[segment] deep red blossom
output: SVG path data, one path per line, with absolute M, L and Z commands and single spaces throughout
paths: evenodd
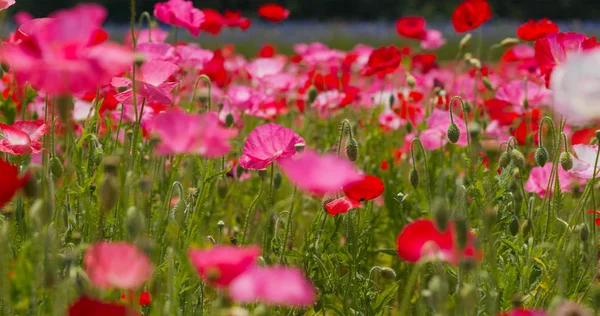
M 485 22 L 491 19 L 492 13 L 489 4 L 486 0 L 465 0 L 455 10 L 452 15 L 452 23 L 456 32 L 463 33 L 477 28 Z
M 225 64 L 225 59 L 221 50 L 215 50 L 213 57 L 208 63 L 203 66 L 202 74 L 206 74 L 210 79 L 220 87 L 224 87 L 228 83 L 231 81 L 231 77 L 229 76 L 227 71 L 224 66 Z
M 226 10 L 225 9 L 223 17 L 224 21 L 224 24 L 229 27 L 238 27 L 242 30 L 247 30 L 251 25 L 251 20 L 245 17 L 243 17 L 240 11 L 236 11 Z
M 598 128 L 586 128 L 574 132 L 571 137 L 571 143 L 572 145 L 581 144 L 588 145 L 595 137 L 595 133 L 597 129 Z
M 406 16 L 398 19 L 396 23 L 396 30 L 399 35 L 409 39 L 424 40 L 426 36 L 426 22 L 424 18 L 417 16 Z
M 544 37 L 549 34 L 556 33 L 560 31 L 556 23 L 546 18 L 540 20 L 536 21 L 530 19 L 529 21 L 523 24 L 517 29 L 516 33 L 519 38 L 525 41 L 534 41 Z
M 268 43 L 264 45 L 263 46 L 257 55 L 261 58 L 270 58 L 274 56 L 276 52 L 276 49 L 272 44 Z
M 537 133 L 539 129 L 539 123 L 542 117 L 540 109 L 536 109 L 530 110 L 521 115 L 520 121 L 517 127 L 513 129 L 511 129 L 511 133 L 515 138 L 520 145 L 524 145 L 526 142 L 528 136 L 533 135 L 534 144 L 537 140 Z
M 82 297 L 72 305 L 69 307 L 68 314 L 70 316 L 104 316 L 108 315 L 115 316 L 128 316 L 141 315 L 137 311 L 130 309 L 127 307 L 122 305 L 109 303 L 100 301 L 86 297 Z
M 272 22 L 280 22 L 286 19 L 290 15 L 290 11 L 282 6 L 277 4 L 266 4 L 259 7 L 258 12 L 260 16 Z
M 204 21 L 199 28 L 203 31 L 213 35 L 217 35 L 221 32 L 222 28 L 226 25 L 227 21 L 218 11 L 211 9 L 203 9 L 202 11 L 204 14 Z M 233 21 L 229 21 L 230 23 Z
M 353 182 L 343 187 L 343 189 L 345 196 L 328 203 L 325 208 L 328 213 L 333 216 L 347 212 L 352 209 L 362 207 L 360 202 L 372 200 L 380 196 L 384 190 L 384 184 L 378 177 L 374 176 L 366 175 L 359 181 Z
M 395 46 L 389 46 L 385 47 L 382 47 L 372 52 L 365 67 L 362 72 L 363 75 L 370 76 L 376 74 L 381 75 L 385 75 L 394 72 L 399 66 L 402 60 L 402 56 L 400 50 Z
M 18 190 L 22 188 L 28 180 L 30 176 L 29 173 L 22 177 L 19 177 L 19 171 L 18 167 L 10 164 L 4 160 L 0 159 L 0 183 L 3 183 L 0 186 L 0 208 L 7 204 L 11 200 Z
M 422 53 L 418 54 L 414 54 L 411 60 L 412 69 L 424 74 L 430 71 L 430 70 L 438 68 L 438 64 L 436 63 L 437 57 L 435 54 L 429 53 Z
M 151 301 L 152 301 L 150 293 L 147 291 L 142 291 L 139 297 L 138 301 L 138 305 L 141 306 L 145 306 L 150 305 Z M 126 302 L 127 300 L 128 302 L 129 296 L 125 293 L 121 295 L 121 300 Z

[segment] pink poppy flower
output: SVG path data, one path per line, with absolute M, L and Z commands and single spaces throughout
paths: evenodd
M 506 83 L 499 87 L 496 93 L 496 99 L 508 102 L 514 106 L 513 109 L 517 110 L 521 114 L 526 102 L 529 107 L 537 107 L 545 104 L 549 104 L 552 92 L 542 85 L 537 84 L 531 81 L 515 80 Z
M 149 124 L 149 129 L 158 135 L 161 141 L 157 149 L 158 153 L 164 155 L 191 153 L 202 155 L 202 156 L 212 158 L 223 156 L 230 152 L 231 148 L 229 140 L 237 135 L 237 131 L 233 129 L 228 129 L 221 126 L 217 115 L 213 112 L 202 114 L 189 114 L 180 110 L 175 109 L 158 114 Z
M 321 117 L 326 118 L 334 111 L 341 108 L 341 104 L 346 96 L 346 94 L 337 90 L 330 90 L 318 94 L 317 98 L 313 101 L 312 107 L 318 110 Z
M 247 64 L 245 68 L 248 73 L 255 79 L 260 79 L 267 76 L 279 74 L 283 69 L 285 65 L 285 61 L 281 59 L 277 58 L 258 58 Z
M 260 268 L 256 267 L 241 275 L 232 282 L 229 289 L 229 295 L 232 300 L 241 303 L 252 303 L 257 301 L 269 305 L 296 306 L 308 306 L 314 304 L 316 297 L 315 290 L 310 281 L 304 278 L 300 270 L 281 267 Z
M 164 43 L 168 37 L 169 33 L 165 31 L 158 27 L 154 28 L 149 28 L 135 31 L 136 39 L 136 43 L 137 45 L 145 43 Z M 125 43 L 130 46 L 132 46 L 131 33 L 127 32 L 125 39 Z
M 124 243 L 99 242 L 91 246 L 86 252 L 84 258 L 84 262 L 85 270 L 93 284 L 99 288 L 106 289 L 117 288 L 131 290 L 135 290 L 141 287 L 147 280 L 151 278 L 153 271 L 153 266 L 148 257 L 140 250 L 132 244 Z
M 97 87 L 108 82 L 114 76 L 125 71 L 133 61 L 133 53 L 127 48 L 114 44 L 101 42 L 108 36 L 101 29 L 101 25 L 106 16 L 106 10 L 98 5 L 88 4 L 83 4 L 69 10 L 62 10 L 55 13 L 49 18 L 42 19 L 42 25 L 20 32 L 22 40 L 17 43 L 3 45 L 0 58 L 14 69 L 19 80 L 30 82 L 33 87 L 51 94 L 71 94 L 95 91 Z M 22 26 L 35 25 L 34 20 Z
M 380 114 L 378 120 L 379 125 L 386 130 L 397 130 L 402 126 L 405 124 L 405 120 L 401 119 L 398 115 L 387 106 L 386 107 Z
M 282 171 L 290 180 L 302 190 L 314 193 L 321 194 L 328 192 L 337 191 L 345 185 L 355 182 L 360 181 L 363 177 L 350 161 L 333 154 L 326 154 L 322 156 L 315 152 L 308 149 L 298 155 L 279 160 L 279 164 Z
M 227 96 L 230 98 L 231 106 L 239 110 L 244 111 L 249 109 L 253 107 L 257 100 L 255 90 L 248 86 L 242 85 L 230 85 L 227 91 Z
M 202 70 L 204 67 L 204 65 L 211 61 L 214 56 L 213 52 L 209 50 L 203 49 L 196 45 L 192 44 L 188 44 L 186 45 L 178 45 L 175 49 L 175 53 L 178 58 L 177 64 L 181 67 L 185 69 L 191 69 Z
M 427 118 L 427 125 L 429 128 L 421 132 L 419 136 L 423 144 L 423 147 L 427 150 L 436 150 L 446 145 L 449 141 L 447 138 L 447 127 L 451 124 L 450 113 L 439 109 L 434 109 L 433 113 Z M 458 115 L 454 115 L 454 121 L 458 126 L 461 133 L 459 139 L 455 145 L 462 147 L 466 147 L 467 143 L 466 126 L 464 122 Z
M 188 252 L 189 259 L 201 277 L 217 287 L 225 287 L 230 285 L 232 281 L 241 275 L 254 265 L 256 260 L 260 254 L 260 248 L 255 246 L 247 247 L 220 246 L 205 250 L 197 249 L 190 249 Z
M 552 192 L 546 192 L 546 190 L 550 175 L 553 167 L 552 163 L 546 163 L 544 167 L 536 167 L 532 168 L 529 178 L 526 183 L 524 187 L 525 191 L 534 193 L 538 194 L 541 198 L 545 198 L 547 193 L 552 194 Z M 558 170 L 558 174 L 561 190 L 564 192 L 571 192 L 574 181 L 573 177 L 566 171 L 559 166 Z M 553 185 L 551 188 L 554 189 Z M 582 181 L 577 181 L 580 183 Z
M 159 3 L 155 4 L 154 14 L 159 21 L 178 27 L 182 27 L 186 29 L 194 36 L 198 36 L 205 19 L 205 14 L 200 10 L 194 7 L 192 1 L 176 0 L 170 0 L 167 2 Z
M 146 104 L 158 103 L 164 105 L 170 105 L 172 101 L 171 91 L 178 85 L 178 82 L 166 82 L 179 68 L 175 64 L 164 61 L 154 61 L 144 63 L 141 67 L 136 82 L 137 101 L 140 105 L 145 99 Z M 115 96 L 116 100 L 125 104 L 133 104 L 133 90 L 131 89 L 120 93 Z M 113 78 L 112 83 L 113 87 L 132 87 L 132 81 L 128 78 L 120 77 L 122 78 Z
M 577 156 L 573 158 L 574 163 L 572 169 L 567 172 L 572 175 L 581 179 L 589 179 L 593 178 L 594 170 L 594 166 L 596 162 L 596 156 L 598 152 L 598 144 L 593 145 L 575 144 L 573 148 Z M 600 161 L 596 167 L 596 172 L 600 171 Z
M 422 40 L 420 44 L 422 49 L 427 50 L 435 50 L 439 48 L 444 45 L 446 41 L 443 37 L 441 32 L 437 30 L 432 30 L 430 29 L 425 31 L 425 36 L 424 40 Z
M 465 249 L 461 252 L 458 248 L 456 242 L 456 235 L 453 222 L 449 222 L 445 232 L 440 232 L 432 220 L 424 219 L 419 219 L 405 226 L 397 239 L 397 251 L 400 258 L 410 262 L 417 262 L 423 259 L 434 258 L 457 265 L 461 258 L 472 258 L 478 261 L 481 257 L 481 252 L 474 247 L 475 236 L 472 232 L 468 231 L 467 243 Z
M 248 136 L 243 150 L 243 154 L 239 160 L 241 166 L 246 169 L 257 170 L 264 169 L 273 162 L 285 158 L 292 156 L 296 153 L 296 145 L 306 145 L 304 139 L 292 130 L 277 124 L 269 123 L 255 128 Z
M 149 63 L 155 61 L 165 61 L 174 63 L 178 59 L 176 55 L 175 49 L 172 45 L 167 43 L 148 42 L 146 43 L 139 43 L 137 46 L 136 51 L 144 56 L 145 63 Z
M 31 13 L 24 11 L 20 11 L 16 13 L 15 13 L 13 17 L 14 20 L 17 25 L 20 26 L 29 22 L 33 20 L 34 18 L 32 14 L 31 16 Z M 13 0 L 13 4 L 14 2 L 14 0 Z
M 0 0 L 0 11 L 4 10 L 8 8 L 16 3 L 16 0 Z
M 0 152 L 17 155 L 35 154 L 42 151 L 42 143 L 39 141 L 47 131 L 47 127 L 43 120 L 39 120 L 37 121 L 19 121 L 10 126 L 2 123 L 0 123 L 0 129 L 3 135 L 0 139 Z

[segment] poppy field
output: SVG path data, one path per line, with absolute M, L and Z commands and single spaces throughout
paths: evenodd
M 109 13 L 101 5 L 81 3 L 39 19 L 21 11 L 13 16 L 17 26 L 0 45 L 0 315 L 475 315 L 538 316 L 597 315 L 600 311 L 600 196 L 596 202 L 600 129 L 600 50 L 594 36 L 565 31 L 549 19 L 523 21 L 512 36 L 482 50 L 482 26 L 493 18 L 493 9 L 486 0 L 464 0 L 447 19 L 462 40 L 450 43 L 421 16 L 400 16 L 394 26 L 402 44 L 373 47 L 359 43 L 347 52 L 318 42 L 293 44 L 294 54 L 282 54 L 270 43 L 251 56 L 239 53 L 233 44 L 214 49 L 203 48 L 202 39 L 228 28 L 244 33 L 253 23 L 243 12 L 200 9 L 188 0 L 170 0 L 155 4 L 153 12 L 136 13 L 136 0 L 131 0 L 131 28 L 124 39 L 113 39 L 103 27 Z M 280 4 L 263 4 L 254 13 L 276 29 L 294 13 Z M 455 59 L 438 60 L 437 49 L 454 46 Z M 18 0 L 0 0 L 2 18 Z

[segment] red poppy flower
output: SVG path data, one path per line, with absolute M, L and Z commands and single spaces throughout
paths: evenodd
M 225 59 L 221 50 L 215 50 L 213 57 L 209 62 L 205 64 L 202 73 L 205 74 L 215 83 L 221 88 L 231 81 L 231 77 L 228 75 L 227 71 L 224 66 L 225 62 Z
M 412 69 L 420 72 L 425 74 L 431 70 L 438 68 L 436 61 L 437 57 L 435 54 L 427 53 L 422 53 L 420 54 L 416 54 L 412 57 L 411 62 Z
M 204 16 L 205 20 L 201 25 L 201 30 L 214 35 L 218 35 L 226 22 L 225 18 L 217 11 L 212 9 L 202 9 Z
M 528 136 L 533 134 L 533 138 L 534 144 L 538 142 L 538 138 L 537 134 L 539 129 L 539 123 L 542 117 L 540 109 L 534 109 L 528 111 L 521 115 L 521 120 L 519 124 L 516 129 L 511 129 L 511 133 L 515 138 L 520 145 L 524 145 L 526 142 Z
M 145 306 L 150 305 L 150 304 L 152 300 L 150 295 L 148 291 L 142 291 L 139 297 L 138 304 L 140 306 Z M 127 301 L 128 299 L 127 295 L 126 294 L 122 294 L 121 296 L 121 300 L 123 301 Z
M 251 25 L 251 20 L 242 16 L 240 11 L 235 11 L 225 10 L 224 13 L 223 18 L 224 20 L 224 24 L 229 27 L 238 27 L 242 30 L 247 30 Z
M 270 58 L 274 56 L 276 52 L 276 51 L 275 47 L 271 44 L 268 43 L 264 45 L 259 52 L 259 57 L 264 58 Z
M 420 219 L 406 225 L 397 238 L 397 253 L 401 259 L 411 262 L 417 262 L 423 258 L 428 257 L 435 257 L 453 264 L 457 264 L 461 257 L 472 258 L 476 260 L 481 259 L 481 253 L 474 247 L 475 236 L 469 230 L 467 238 L 467 243 L 465 248 L 461 253 L 456 244 L 456 234 L 453 222 L 449 222 L 445 232 L 440 232 L 432 221 L 427 219 Z
M 426 22 L 424 18 L 417 16 L 408 16 L 399 18 L 396 23 L 396 27 L 397 33 L 401 36 L 411 39 L 421 40 L 425 39 L 426 35 Z
M 383 160 L 381 164 L 380 169 L 385 171 L 389 169 L 389 164 L 387 160 Z
M 520 26 L 517 30 L 517 36 L 521 39 L 525 41 L 533 41 L 544 37 L 548 34 L 554 33 L 558 33 L 559 29 L 556 23 L 546 18 L 545 18 L 538 21 L 530 20 Z
M 400 50 L 395 46 L 388 46 L 386 47 L 382 47 L 372 52 L 365 67 L 362 72 L 363 75 L 370 76 L 376 74 L 383 75 L 391 73 L 399 67 L 402 57 Z
M 19 175 L 19 170 L 17 166 L 14 166 L 5 161 L 0 158 L 0 183 L 3 183 L 0 186 L 0 207 L 2 207 L 8 203 L 20 188 L 21 189 L 29 179 L 30 175 L 28 174 L 20 178 Z
M 103 316 L 107 315 L 116 316 L 127 316 L 140 315 L 137 311 L 130 309 L 125 306 L 116 304 L 106 303 L 94 299 L 83 297 L 69 307 L 68 316 Z
M 595 133 L 597 129 L 598 128 L 585 128 L 574 132 L 571 138 L 571 143 L 572 145 L 581 144 L 589 145 L 592 139 L 595 138 Z
M 326 205 L 326 209 L 329 214 L 333 216 L 347 212 L 352 209 L 363 207 L 359 202 L 372 200 L 380 196 L 384 190 L 384 184 L 378 177 L 366 175 L 362 180 L 350 184 L 343 187 L 343 191 L 346 196 L 335 200 Z
M 455 10 L 452 15 L 452 23 L 456 32 L 463 33 L 477 28 L 485 22 L 491 19 L 492 13 L 489 4 L 486 0 L 465 0 Z
M 259 15 L 264 18 L 272 22 L 280 22 L 286 19 L 290 15 L 290 11 L 282 6 L 277 4 L 266 4 L 261 6 L 258 10 Z

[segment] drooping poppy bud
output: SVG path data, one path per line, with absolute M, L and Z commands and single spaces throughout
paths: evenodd
M 522 170 L 524 169 L 525 165 L 525 158 L 523 154 L 518 150 L 516 149 L 514 149 L 510 151 L 510 153 L 511 159 L 516 167 Z
M 273 182 L 273 186 L 275 190 L 279 189 L 282 183 L 282 177 L 280 173 L 278 171 L 274 176 Z
M 509 165 L 511 160 L 510 155 L 509 153 L 505 151 L 505 152 L 502 153 L 499 158 L 499 165 L 501 169 L 505 168 Z
M 584 223 L 580 229 L 579 234 L 580 232 L 580 240 L 584 242 L 588 240 L 589 236 L 589 229 L 587 225 L 587 224 Z
M 460 136 L 460 131 L 458 126 L 456 123 L 452 122 L 448 127 L 447 132 L 447 136 L 450 141 L 455 144 L 459 140 Z
M 55 156 L 51 158 L 50 163 L 50 167 L 52 174 L 55 178 L 60 178 L 62 175 L 64 171 L 64 168 L 62 163 L 60 159 L 56 156 Z
M 409 177 L 410 182 L 414 189 L 417 189 L 419 182 L 419 176 L 418 171 L 417 169 L 413 167 L 410 172 Z
M 549 158 L 549 155 L 545 147 L 538 147 L 538 149 L 536 149 L 535 155 L 534 157 L 537 165 L 541 167 L 544 167 Z
M 217 182 L 217 191 L 218 195 L 221 199 L 225 198 L 228 192 L 228 186 L 226 180 L 222 178 L 219 178 Z
M 318 95 L 318 91 L 315 86 L 311 86 L 308 91 L 308 105 L 311 105 L 316 99 Z
M 390 268 L 386 267 L 382 267 L 380 270 L 380 274 L 384 279 L 391 280 L 395 280 L 397 276 L 394 270 Z
M 489 91 L 494 91 L 494 88 L 489 78 L 490 77 L 485 76 L 483 77 L 482 78 L 482 82 L 485 88 Z
M 446 231 L 449 219 L 449 214 L 447 208 L 443 199 L 439 198 L 434 200 L 432 210 L 435 221 L 436 226 L 438 230 L 442 233 Z
M 358 156 L 358 145 L 355 139 L 351 137 L 346 146 L 346 154 L 349 160 L 353 162 L 355 162 L 357 160 Z
M 509 224 L 509 232 L 510 232 L 512 236 L 516 236 L 518 234 L 519 230 L 519 221 L 517 217 L 513 215 L 510 223 Z
M 573 158 L 571 154 L 567 152 L 562 152 L 560 156 L 560 163 L 562 168 L 566 171 L 568 171 L 572 169 L 573 165 Z
M 118 200 L 119 190 L 119 186 L 118 181 L 115 176 L 109 175 L 105 175 L 105 176 L 100 184 L 98 193 L 103 212 L 109 212 L 116 204 Z
M 228 113 L 225 119 L 225 124 L 228 128 L 229 127 L 233 126 L 234 122 L 234 118 L 232 114 L 230 113 Z

